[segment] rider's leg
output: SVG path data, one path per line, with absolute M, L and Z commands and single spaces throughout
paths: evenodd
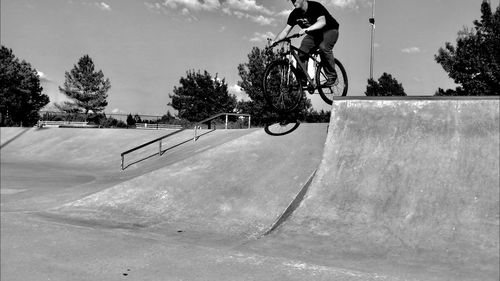
M 303 52 L 298 52 L 298 54 L 301 65 L 303 65 L 307 73 L 308 66 L 308 62 L 309 58 L 308 56 L 309 52 L 315 48 L 316 48 L 317 44 L 315 41 L 314 37 L 310 35 L 306 35 L 303 39 L 301 43 L 300 50 Z M 307 77 L 303 77 L 303 79 L 307 81 Z
M 323 32 L 323 39 L 319 46 L 321 60 L 324 65 L 325 74 L 328 80 L 326 84 L 332 83 L 336 80 L 337 76 L 335 69 L 335 65 L 333 53 L 333 48 L 337 41 L 339 35 L 338 30 L 328 30 Z

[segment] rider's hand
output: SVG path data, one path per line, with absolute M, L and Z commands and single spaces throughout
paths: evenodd
M 308 28 L 304 29 L 302 29 L 297 33 L 302 36 L 303 35 L 308 33 L 310 31 L 306 29 Z

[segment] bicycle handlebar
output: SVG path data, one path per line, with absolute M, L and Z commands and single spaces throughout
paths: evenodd
M 301 37 L 302 35 L 298 33 L 297 33 L 295 34 L 294 34 L 290 36 L 284 38 L 274 43 L 271 47 L 273 47 L 282 42 L 290 42 L 291 39 Z

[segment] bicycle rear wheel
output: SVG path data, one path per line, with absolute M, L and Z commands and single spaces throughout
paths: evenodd
M 287 121 L 283 120 L 283 121 L 272 122 L 267 124 L 264 128 L 265 132 L 270 135 L 273 136 L 280 136 L 288 134 L 292 132 L 299 127 L 300 123 L 298 120 L 292 121 Z
M 300 103 L 304 95 L 302 88 L 301 81 L 297 78 L 299 77 L 297 69 L 284 60 L 273 61 L 266 69 L 263 78 L 263 89 L 264 95 L 269 106 L 280 113 L 285 113 L 290 112 L 296 109 Z
M 316 82 L 318 86 L 318 91 L 321 97 L 326 103 L 331 105 L 333 101 L 333 96 L 346 96 L 348 89 L 348 80 L 346 72 L 343 66 L 339 60 L 335 59 L 335 68 L 337 75 L 337 79 L 333 86 L 322 86 L 326 82 L 327 78 L 325 74 L 323 65 L 321 63 L 316 71 Z

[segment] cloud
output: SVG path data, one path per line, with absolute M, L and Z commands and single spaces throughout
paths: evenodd
M 273 15 L 274 13 L 270 10 L 266 8 L 262 5 L 258 5 L 255 0 L 228 0 L 223 4 L 227 7 L 231 9 L 243 11 L 248 12 L 255 12 L 262 13 L 266 15 Z
M 276 13 L 276 16 L 286 18 L 288 18 L 289 14 L 293 11 L 290 9 L 288 10 L 284 10 L 280 12 Z
M 172 11 L 178 14 L 185 15 L 184 20 L 189 21 L 193 19 L 197 20 L 193 15 L 194 13 L 207 12 L 221 13 L 226 15 L 248 20 L 256 23 L 262 26 L 276 25 L 278 21 L 283 21 L 282 19 L 287 17 L 292 10 L 288 9 L 277 12 L 265 6 L 268 3 L 262 0 L 262 4 L 257 3 L 256 0 L 148 0 L 144 3 L 146 8 L 152 12 L 166 14 L 173 17 Z M 365 7 L 370 5 L 369 0 L 318 0 L 328 7 L 347 9 L 357 9 L 361 6 Z
M 203 10 L 207 11 L 211 11 L 215 10 L 219 8 L 221 4 L 218 0 L 206 0 L 202 1 L 196 0 L 163 0 L 165 1 L 161 4 L 164 6 L 171 9 L 178 9 L 178 8 L 182 9 L 186 8 L 190 10 L 199 11 Z
M 367 0 L 321 0 L 318 2 L 320 2 L 326 6 L 329 6 L 341 9 L 352 9 L 357 10 L 361 7 L 371 7 L 371 1 Z
M 81 4 L 87 6 L 91 7 L 95 7 L 103 11 L 107 11 L 108 12 L 112 11 L 111 6 L 108 4 L 104 2 L 81 2 Z M 73 4 L 75 2 L 71 1 L 68 1 L 69 4 Z
M 162 5 L 159 3 L 150 3 L 146 2 L 144 3 L 146 7 L 149 11 L 157 13 L 161 11 L 162 9 Z
M 264 42 L 269 38 L 273 39 L 277 36 L 275 34 L 269 31 L 265 33 L 263 33 L 255 32 L 252 38 L 249 39 L 249 41 L 254 42 Z
M 95 3 L 96 6 L 100 9 L 104 11 L 111 11 L 111 9 L 110 5 L 109 5 L 104 2 L 99 2 L 101 3 Z
M 169 11 L 173 11 L 180 12 L 184 15 L 190 14 L 190 12 L 220 12 L 227 15 L 234 16 L 241 19 L 247 19 L 261 25 L 271 25 L 276 21 L 273 17 L 275 13 L 262 5 L 257 4 L 254 0 L 228 0 L 224 1 L 214 0 L 161 0 L 161 2 L 154 0 L 151 2 L 144 2 L 146 8 L 152 12 L 158 12 L 168 14 Z
M 404 53 L 411 54 L 420 53 L 420 49 L 417 47 L 408 47 L 410 48 L 405 48 L 401 50 Z
M 38 70 L 36 70 L 37 72 L 37 74 L 41 82 L 51 82 L 51 81 L 48 76 L 44 73 Z
M 116 108 L 112 110 L 111 113 L 116 114 L 125 114 L 125 111 L 122 110 L 118 108 Z
M 248 101 L 250 100 L 249 96 L 245 93 L 241 87 L 235 84 L 234 84 L 228 87 L 228 89 L 229 93 L 234 94 L 236 97 L 238 101 Z
M 265 25 L 272 25 L 274 23 L 275 19 L 268 17 L 262 16 L 264 15 L 260 15 L 258 16 L 251 16 L 250 19 L 255 22 L 259 24 L 264 26 Z
M 253 15 L 245 13 L 239 11 L 235 11 L 233 14 L 237 17 L 241 19 L 242 18 L 250 19 L 252 21 L 258 24 L 263 26 L 268 25 L 272 25 L 275 20 L 275 19 L 261 15 Z

